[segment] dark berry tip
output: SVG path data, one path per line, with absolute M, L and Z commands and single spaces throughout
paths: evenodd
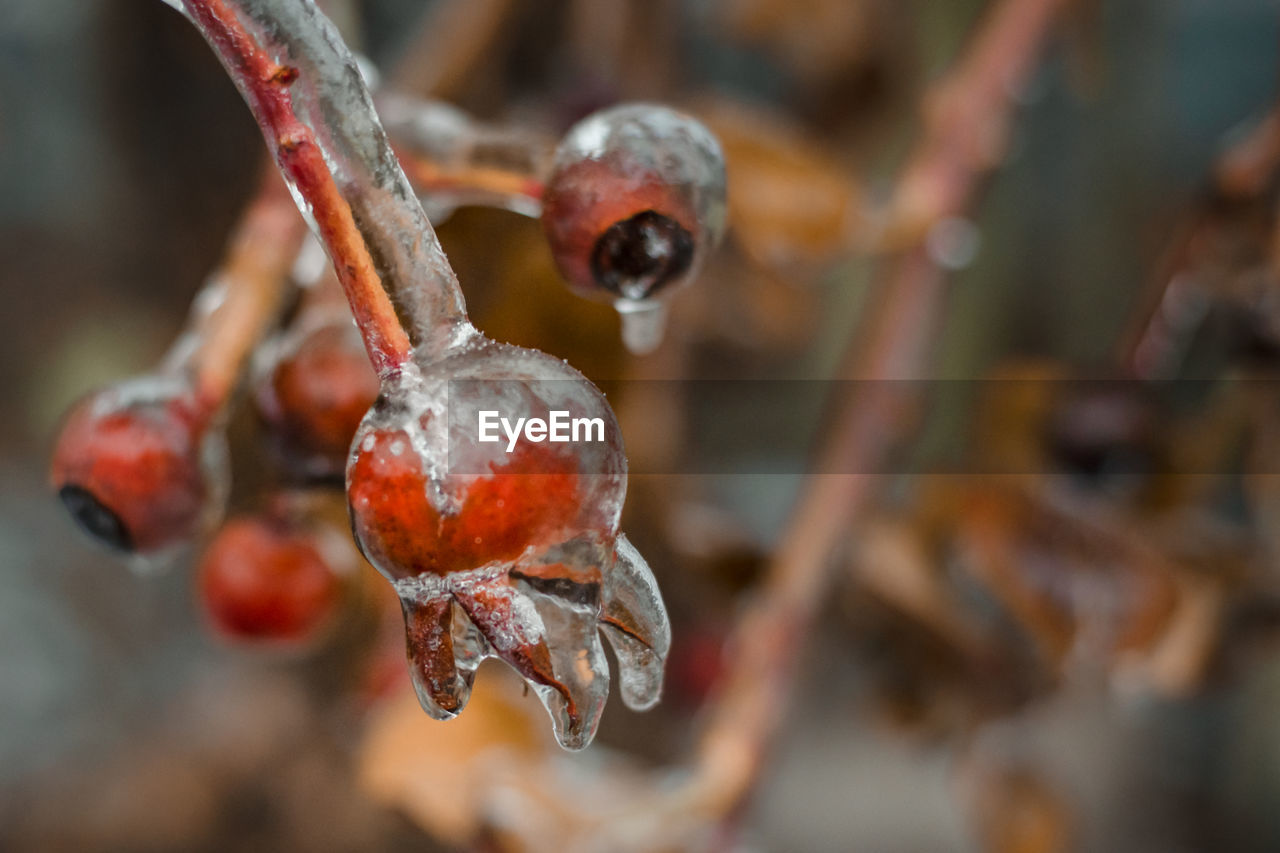
M 591 267 L 594 278 L 600 286 L 617 295 L 632 299 L 648 298 L 666 286 L 678 280 L 691 266 L 694 253 L 693 235 L 677 221 L 654 210 L 646 210 L 611 225 L 596 241 L 591 258 Z
M 134 550 L 133 539 L 128 530 L 117 514 L 103 504 L 89 491 L 77 485 L 65 485 L 58 492 L 60 498 L 72 516 L 82 529 L 104 544 L 118 551 L 130 552 Z

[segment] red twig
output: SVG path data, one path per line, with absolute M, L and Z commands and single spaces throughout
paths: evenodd
M 183 7 L 225 61 L 241 88 L 281 169 L 308 204 L 317 229 L 330 255 L 375 368 L 380 375 L 395 371 L 410 359 L 413 347 L 378 274 L 350 208 L 336 184 L 311 129 L 295 114 L 289 87 L 298 76 L 298 69 L 275 62 L 246 30 L 234 11 L 221 0 L 183 0 Z
M 245 361 L 274 318 L 291 268 L 305 233 L 305 226 L 276 171 L 268 165 L 260 190 L 238 223 L 222 265 L 214 274 L 215 282 L 224 289 L 222 301 L 202 324 L 199 347 L 191 358 L 197 397 L 203 408 L 211 412 L 219 411 L 238 383 Z
M 531 204 L 541 204 L 545 186 L 540 178 L 515 169 L 506 169 L 494 166 L 464 165 L 452 168 L 411 152 L 405 146 L 393 146 L 400 161 L 416 190 L 424 196 L 439 195 L 467 197 L 480 194 L 501 199 L 521 197 Z
M 1012 107 L 1034 65 L 1042 35 L 1059 9 L 1067 4 L 1061 0 L 1006 0 L 994 8 L 957 67 L 930 92 L 925 101 L 925 137 L 908 162 L 895 195 L 891 224 L 922 236 L 937 220 L 962 213 L 969 205 L 980 179 L 1003 160 L 1008 144 Z

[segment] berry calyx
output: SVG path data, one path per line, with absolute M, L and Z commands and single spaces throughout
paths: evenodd
M 591 269 L 594 280 L 606 289 L 620 296 L 629 296 L 625 289 L 640 293 L 647 298 L 672 282 L 679 280 L 692 264 L 694 251 L 694 240 L 690 231 L 674 218 L 653 210 L 644 210 L 624 220 L 616 222 L 603 232 L 596 241 L 591 254 Z

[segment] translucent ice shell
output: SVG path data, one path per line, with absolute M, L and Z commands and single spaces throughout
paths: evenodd
M 545 192 L 543 222 L 557 264 L 570 285 L 584 295 L 612 300 L 624 319 L 624 340 L 633 351 L 651 351 L 661 341 L 664 313 L 662 299 L 694 278 L 706 257 L 723 235 L 725 220 L 725 172 L 722 151 L 714 135 L 697 120 L 668 108 L 649 104 L 629 104 L 595 113 L 573 127 L 561 142 Z
M 622 699 L 633 708 L 644 709 L 657 702 L 671 631 L 656 583 L 644 560 L 617 530 L 626 487 L 626 465 L 616 421 L 601 392 L 571 367 L 540 352 L 494 343 L 477 335 L 472 343 L 438 361 L 413 366 L 389 384 L 357 433 L 348 470 L 348 489 L 354 528 L 365 555 L 396 587 L 404 608 L 411 673 L 422 707 L 436 719 L 450 719 L 465 707 L 477 666 L 486 657 L 499 657 L 523 674 L 550 712 L 559 742 L 568 749 L 584 748 L 593 737 L 608 694 L 609 672 L 600 639 L 602 630 L 619 657 Z M 477 425 L 481 411 L 498 412 L 512 424 L 520 418 L 548 418 L 552 411 L 602 424 L 599 440 L 555 443 L 548 441 L 481 441 Z

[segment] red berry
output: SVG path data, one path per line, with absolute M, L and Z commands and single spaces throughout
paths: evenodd
M 355 328 L 346 323 L 321 326 L 309 331 L 293 346 L 288 348 L 259 386 L 256 400 L 260 414 L 277 439 L 285 456 L 295 461 L 310 475 L 324 477 L 342 475 L 353 437 L 363 417 L 378 396 L 379 384 Z
M 61 432 L 53 456 L 50 479 L 72 516 L 90 534 L 113 549 L 146 554 L 189 540 L 196 535 L 220 497 L 221 481 L 213 471 L 221 460 L 220 448 L 206 434 L 204 412 L 195 404 L 182 384 L 148 377 L 94 393 L 74 406 Z
M 278 641 L 296 643 L 315 638 L 331 621 L 340 598 L 341 583 L 308 529 L 273 515 L 237 519 L 225 525 L 211 543 L 198 567 L 199 600 L 213 627 L 222 634 L 236 639 Z
M 695 120 L 667 109 L 649 105 L 630 105 L 599 112 L 575 126 L 559 146 L 555 166 L 546 186 L 542 221 L 556 261 L 568 283 L 584 295 L 641 302 L 688 281 L 722 232 L 724 213 L 724 172 L 721 152 L 714 136 Z
M 494 467 L 492 476 L 478 477 L 465 489 L 457 514 L 443 515 L 430 503 L 421 463 L 404 432 L 382 430 L 366 434 L 349 471 L 349 496 L 354 524 L 361 533 L 360 541 L 371 562 L 387 571 L 401 572 L 404 577 L 427 573 L 439 575 L 474 569 L 496 561 L 513 561 L 529 548 L 544 548 L 584 530 L 576 461 L 544 446 L 524 445 L 511 454 L 509 463 Z

